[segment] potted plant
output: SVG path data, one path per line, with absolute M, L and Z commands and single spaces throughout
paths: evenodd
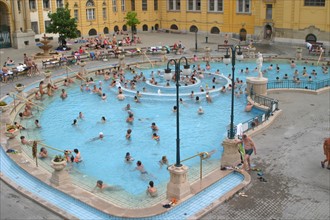
M 9 108 L 9 105 L 4 101 L 0 101 L 0 109 L 3 113 L 4 112 Z
M 55 155 L 55 156 L 52 161 L 52 167 L 55 171 L 59 171 L 63 170 L 66 166 L 67 162 L 65 157 L 63 156 L 65 155 L 58 154 L 60 155 Z
M 16 84 L 15 88 L 18 92 L 22 92 L 24 89 L 25 88 L 23 84 L 19 83 L 17 84 Z
M 7 125 L 6 128 L 5 135 L 9 138 L 11 139 L 16 137 L 18 133 L 19 130 L 15 127 L 17 126 L 11 125 Z

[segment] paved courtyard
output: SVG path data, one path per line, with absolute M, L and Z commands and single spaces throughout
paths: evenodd
M 330 91 L 318 95 L 314 95 L 298 93 L 278 92 L 270 94 L 268 96 L 278 99 L 283 112 L 273 124 L 265 131 L 253 137 L 257 148 L 257 155 L 252 155 L 252 160 L 256 167 L 262 169 L 267 182 L 260 182 L 256 171 L 249 171 L 253 182 L 243 190 L 247 197 L 237 195 L 233 198 L 217 207 L 212 211 L 203 217 L 203 219 L 309 219 L 330 219 L 330 170 L 320 168 L 320 161 L 324 159 L 322 147 L 323 139 L 330 136 Z M 57 215 L 21 195 L 1 181 L 0 208 L 1 215 L 0 219 L 60 219 Z M 181 39 L 187 49 L 185 55 L 189 57 L 198 52 L 194 52 L 195 36 L 188 34 L 164 34 L 154 33 L 152 34 L 141 34 L 144 46 L 170 45 Z M 257 45 L 257 51 L 277 54 L 284 57 L 294 57 L 296 45 L 289 44 Z M 9 57 L 20 63 L 23 59 L 23 53 L 31 54 L 40 51 L 36 48 L 18 50 L 12 49 L 0 49 L 1 65 Z M 218 43 L 222 44 L 223 38 L 213 34 L 209 39 L 209 43 L 205 44 L 205 36 L 198 36 L 198 48 L 210 47 L 214 50 Z M 1 84 L 1 97 L 13 90 L 14 83 Z M 33 78 L 20 77 L 19 81 L 28 84 L 43 77 L 37 76 Z M 127 62 L 135 60 L 142 61 L 142 57 L 126 58 Z M 87 67 L 100 64 L 101 61 L 88 62 Z M 54 74 L 60 74 L 64 69 L 58 69 Z M 308 56 L 307 51 L 303 51 L 303 56 Z M 118 63 L 113 59 L 108 62 Z M 216 55 L 216 51 L 211 52 Z M 161 57 L 155 56 L 154 59 Z

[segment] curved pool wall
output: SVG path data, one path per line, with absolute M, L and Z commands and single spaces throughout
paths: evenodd
M 115 216 L 107 214 L 88 205 L 44 183 L 22 169 L 7 155 L 1 146 L 0 153 L 0 164 L 1 162 L 0 170 L 1 174 L 19 186 L 21 191 L 23 189 L 27 191 L 58 208 L 79 219 L 116 219 L 120 220 L 139 219 L 151 220 L 166 219 L 187 219 L 190 217 L 195 215 L 243 182 L 244 176 L 237 172 L 233 172 L 203 190 L 189 199 L 181 203 L 162 214 L 151 217 L 139 218 L 127 218 Z

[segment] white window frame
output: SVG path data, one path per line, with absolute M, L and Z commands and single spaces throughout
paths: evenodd
M 112 0 L 112 10 L 113 12 L 117 12 L 117 0 Z
M 246 14 L 250 14 L 251 12 L 251 5 L 252 1 L 250 0 L 237 0 L 237 8 L 236 12 L 239 13 Z M 240 11 L 240 6 L 242 3 L 242 8 Z M 248 5 L 248 10 L 246 6 Z
M 121 0 L 121 11 L 126 11 L 125 1 L 126 2 L 125 0 Z
M 159 5 L 158 0 L 154 0 L 154 11 L 158 11 Z
M 79 19 L 79 10 L 78 9 L 74 9 L 74 17 L 77 22 Z
M 108 19 L 107 18 L 107 10 L 104 6 L 102 9 L 102 15 L 104 20 Z
M 59 8 L 63 8 L 64 6 L 63 0 L 56 0 L 56 7 Z
M 180 0 L 168 0 L 168 10 L 171 11 L 180 11 L 181 9 L 181 7 Z M 171 6 L 170 2 L 171 4 L 172 2 L 173 8 L 169 7 Z
M 46 9 L 50 9 L 51 5 L 50 7 L 50 0 L 43 0 L 43 8 Z M 48 5 L 48 7 L 45 7 L 45 5 Z
M 36 0 L 29 0 L 29 9 L 33 11 L 37 9 Z
M 224 4 L 223 5 L 224 1 L 225 0 L 208 0 L 208 12 L 221 12 L 225 11 L 223 10 Z M 215 3 L 214 4 L 214 8 L 215 9 L 211 10 L 211 2 Z M 223 8 L 219 9 L 220 5 Z
M 187 0 L 187 11 L 201 11 L 201 5 L 202 3 L 201 2 L 203 1 L 199 0 Z M 198 5 L 199 3 L 199 7 Z
M 90 21 L 91 20 L 95 20 L 95 8 L 89 8 L 87 9 L 86 10 L 86 19 Z
M 327 1 L 323 0 L 304 0 L 304 6 L 320 7 L 325 7 L 325 2 Z
M 147 11 L 148 9 L 148 0 L 142 0 L 142 11 Z

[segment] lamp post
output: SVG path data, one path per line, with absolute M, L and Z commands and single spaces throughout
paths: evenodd
M 242 54 L 240 45 L 236 45 L 238 46 L 231 46 L 227 48 L 226 54 L 224 57 L 223 61 L 226 65 L 230 64 L 231 61 L 232 65 L 232 77 L 231 82 L 232 80 L 232 86 L 231 109 L 230 124 L 229 139 L 233 139 L 235 138 L 234 125 L 234 93 L 235 75 L 235 67 L 236 55 L 236 51 L 238 48 L 237 56 L 237 60 L 242 60 L 243 58 L 243 54 Z M 229 50 L 230 49 L 232 53 L 232 57 L 230 59 Z
M 179 103 L 179 90 L 180 82 L 179 84 L 180 76 L 180 69 L 181 61 L 185 59 L 185 63 L 183 71 L 182 70 L 183 75 L 189 75 L 191 71 L 190 70 L 190 66 L 186 57 L 181 57 L 178 61 L 174 59 L 170 59 L 167 64 L 167 68 L 165 70 L 165 74 L 167 74 L 171 73 L 172 70 L 169 67 L 170 63 L 173 62 L 175 66 L 175 70 L 176 88 L 176 108 L 177 106 L 176 115 L 176 129 L 177 127 L 176 135 L 177 133 L 176 142 L 176 162 L 175 166 L 177 167 L 181 167 L 182 165 L 180 162 L 180 134 L 179 125 L 180 127 L 179 118 L 179 108 L 180 110 Z

